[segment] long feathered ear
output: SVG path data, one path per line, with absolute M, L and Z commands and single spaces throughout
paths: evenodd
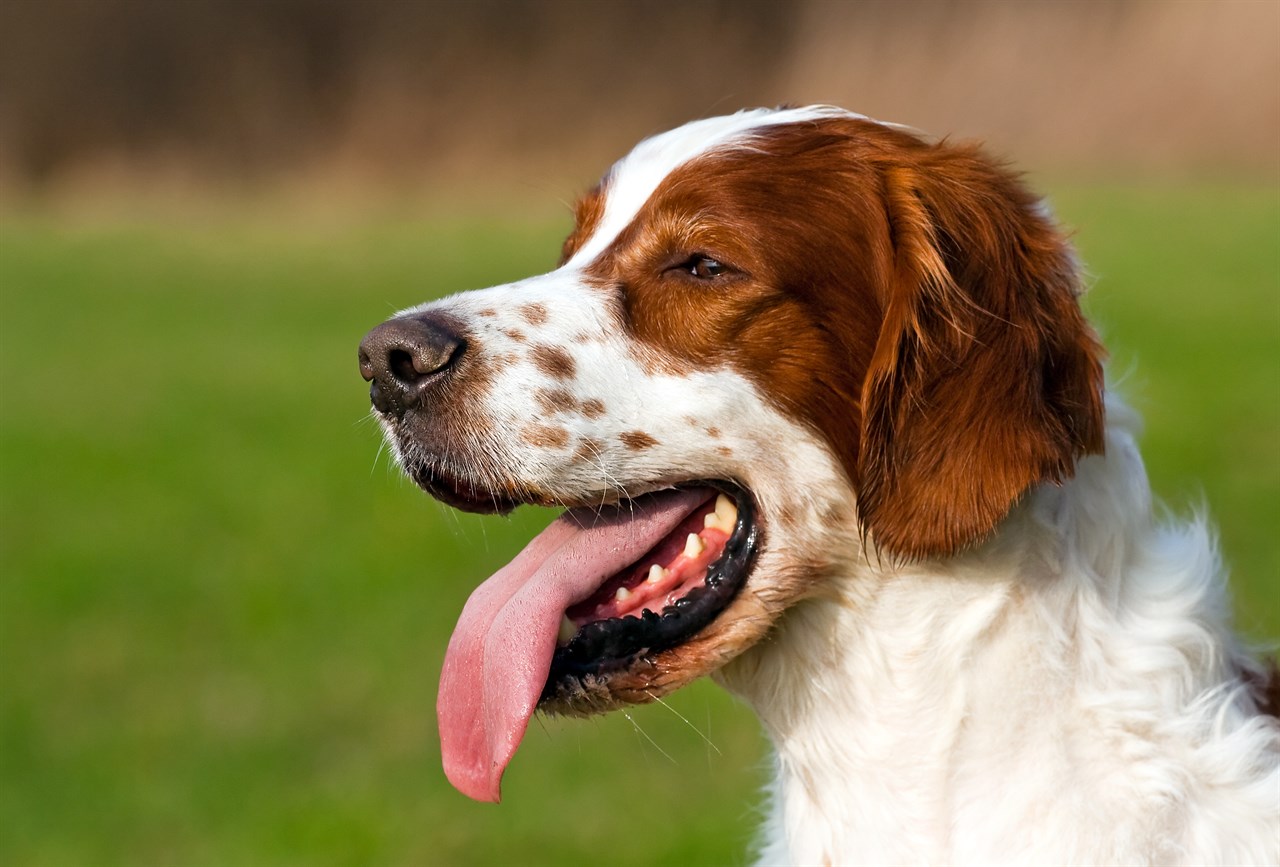
M 1077 458 L 1103 449 L 1102 348 L 1078 307 L 1079 279 L 1072 250 L 1043 208 L 1011 175 L 986 160 L 977 150 L 931 145 L 909 166 L 888 167 L 884 173 L 894 253 L 894 283 L 885 299 L 885 318 L 862 391 L 863 413 L 857 479 L 861 519 L 880 550 L 910 558 L 952 554 L 986 537 L 1032 484 L 1069 478 Z

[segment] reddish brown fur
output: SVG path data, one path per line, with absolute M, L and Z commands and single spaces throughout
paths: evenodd
M 619 434 L 619 440 L 629 449 L 636 451 L 646 449 L 658 444 L 658 440 L 647 433 L 643 431 L 630 431 Z
M 1024 491 L 1035 483 L 1069 478 L 1078 457 L 1103 450 L 1102 349 L 1076 302 L 1079 290 L 1072 254 L 1058 230 L 1037 212 L 1037 202 L 1009 174 L 991 164 L 974 149 L 922 149 L 917 164 L 887 172 L 886 196 L 897 245 L 895 284 L 863 391 L 863 439 L 856 477 L 862 520 L 883 547 L 912 556 L 950 553 L 990 533 Z
M 599 460 L 601 454 L 604 447 L 604 443 L 597 439 L 591 438 L 585 438 L 579 442 L 574 454 L 574 460 Z
M 529 444 L 536 447 L 553 448 L 563 448 L 569 441 L 569 432 L 563 428 L 540 424 L 527 427 L 522 433 L 522 439 Z
M 535 392 L 534 398 L 540 409 L 545 413 L 570 412 L 576 409 L 578 405 L 573 395 L 562 389 L 540 389 Z
M 545 323 L 549 316 L 547 308 L 543 305 L 538 303 L 528 303 L 523 305 L 519 309 L 519 314 L 525 321 L 532 325 L 540 325 Z
M 604 414 L 606 410 L 605 404 L 601 400 L 593 398 L 580 402 L 569 392 L 563 389 L 539 389 L 534 394 L 534 399 L 541 411 L 546 414 L 563 413 L 578 413 L 589 419 L 595 419 Z
M 1014 176 L 969 148 L 930 143 L 873 123 L 849 118 L 764 129 L 752 148 L 708 154 L 671 172 L 620 238 L 589 268 L 589 278 L 622 288 L 622 321 L 649 351 L 644 361 L 680 368 L 730 365 L 752 378 L 781 409 L 811 425 L 830 444 L 857 490 L 863 524 L 881 549 L 910 558 L 953 553 L 987 536 L 1029 486 L 1070 476 L 1076 457 L 1102 450 L 1101 348 L 1079 311 L 1077 280 L 1069 247 Z M 598 188 L 577 207 L 581 222 L 564 246 L 567 258 L 602 212 Z M 722 277 L 700 281 L 681 266 L 695 254 L 708 255 L 731 268 Z
M 536 367 L 541 371 L 549 376 L 559 379 L 567 379 L 572 377 L 576 371 L 576 365 L 571 355 L 561 347 L 544 344 L 534 347 L 531 356 Z

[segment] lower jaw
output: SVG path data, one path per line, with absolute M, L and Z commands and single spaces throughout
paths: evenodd
M 656 656 L 679 648 L 711 627 L 737 596 L 753 567 L 762 539 L 754 504 L 748 493 L 724 482 L 698 483 L 721 490 L 733 499 L 738 511 L 738 519 L 721 555 L 709 568 L 704 583 L 658 613 L 646 609 L 640 615 L 592 621 L 581 626 L 570 642 L 556 650 L 539 703 L 544 710 L 565 713 L 599 709 L 617 698 L 615 692 L 643 691 L 650 698 L 655 696 L 644 689 L 657 671 Z

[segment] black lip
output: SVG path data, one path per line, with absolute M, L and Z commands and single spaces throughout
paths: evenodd
M 450 474 L 441 468 L 421 462 L 408 468 L 408 473 L 415 483 L 430 495 L 452 507 L 465 511 L 481 514 L 506 514 L 521 504 L 520 500 L 480 487 Z
M 741 488 L 724 481 L 690 483 L 695 486 L 716 488 L 733 498 L 738 510 L 738 520 L 723 554 L 709 569 L 705 583 L 657 613 L 647 610 L 639 617 L 610 618 L 585 624 L 568 644 L 556 649 L 539 703 L 550 701 L 566 687 L 586 677 L 625 669 L 638 658 L 670 649 L 686 642 L 708 625 L 729 605 L 744 584 L 760 545 L 761 531 L 756 521 L 754 500 Z

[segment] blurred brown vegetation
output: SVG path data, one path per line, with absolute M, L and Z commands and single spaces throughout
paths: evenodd
M 1280 2 L 1270 0 L 1106 0 L 1042 3 L 984 0 L 734 2 L 717 0 L 5 0 L 0 3 L 0 187 L 11 200 L 170 188 L 218 194 L 295 188 L 455 194 L 471 188 L 528 195 L 581 187 L 641 136 L 696 117 L 760 104 L 830 102 L 934 132 L 976 137 L 1038 169 L 1280 175 Z

